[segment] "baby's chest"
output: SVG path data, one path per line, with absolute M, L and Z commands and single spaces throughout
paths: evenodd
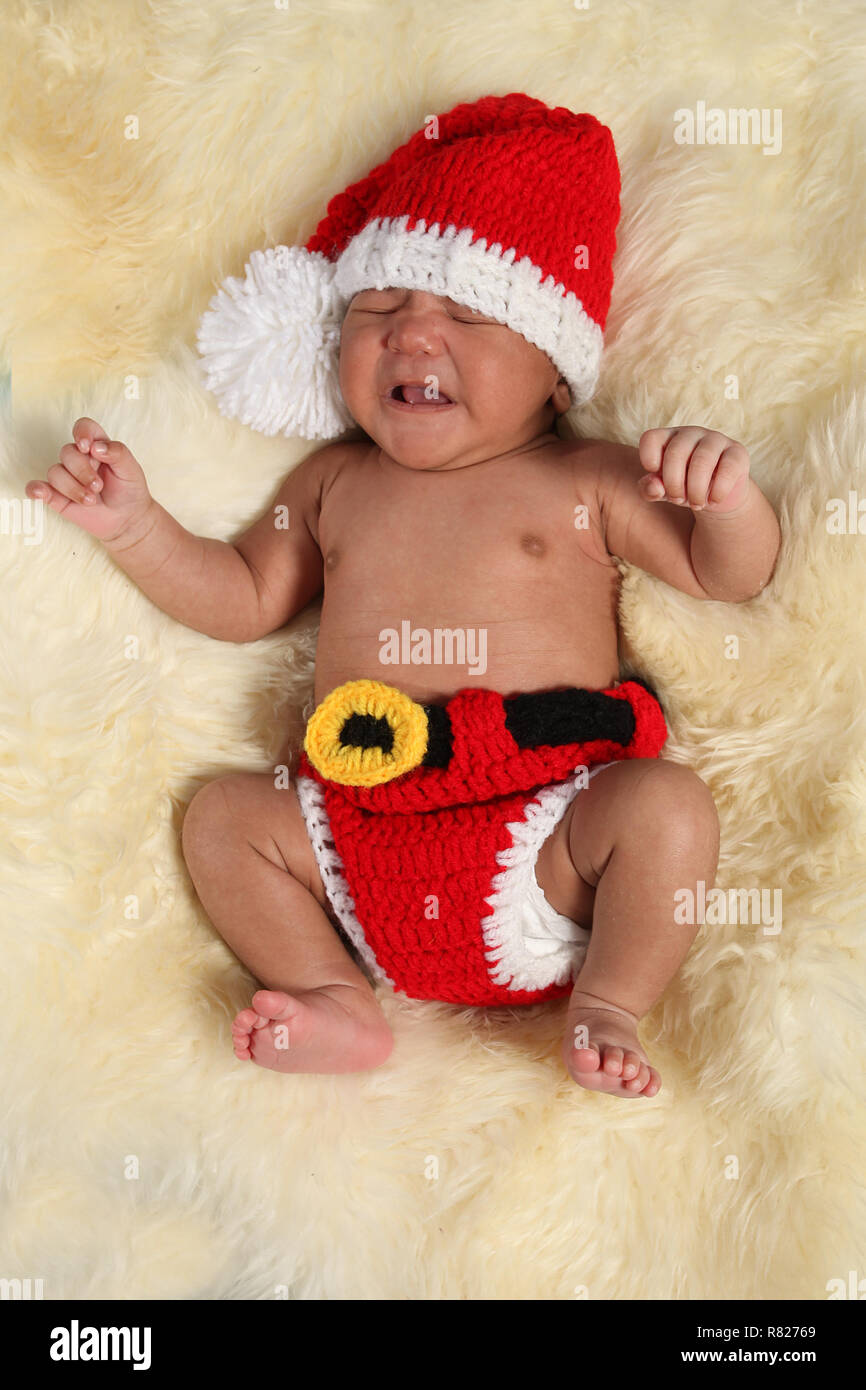
M 549 580 L 572 578 L 582 567 L 599 563 L 600 533 L 590 497 L 581 498 L 564 486 L 540 496 L 537 490 L 504 487 L 480 494 L 434 487 L 405 489 L 397 492 L 363 490 L 351 503 L 348 498 L 333 498 L 333 508 L 323 510 L 320 534 L 326 574 L 392 583 L 398 576 L 404 584 L 414 575 L 449 588 L 469 581 L 481 588 L 535 576 Z

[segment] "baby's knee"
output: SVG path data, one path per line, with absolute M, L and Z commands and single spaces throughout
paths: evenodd
M 704 842 L 714 842 L 718 848 L 720 826 L 717 808 L 711 790 L 703 780 L 691 767 L 664 759 L 650 760 L 644 775 L 638 783 L 637 798 L 644 822 L 648 826 L 654 825 L 679 838 L 690 838 Z
M 184 856 L 187 860 L 192 856 L 207 850 L 222 838 L 235 819 L 235 812 L 232 804 L 235 792 L 232 784 L 236 782 L 236 774 L 228 774 L 207 783 L 194 794 L 186 810 L 182 824 L 181 839 Z

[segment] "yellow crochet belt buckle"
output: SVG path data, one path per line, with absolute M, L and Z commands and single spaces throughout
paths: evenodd
M 307 724 L 303 746 L 310 761 L 321 775 L 340 784 L 354 786 L 376 786 L 420 765 L 427 751 L 429 734 L 428 717 L 424 707 L 396 688 L 370 679 L 349 681 L 332 690 L 316 709 Z

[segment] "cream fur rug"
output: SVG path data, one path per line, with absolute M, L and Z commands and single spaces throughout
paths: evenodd
M 866 1272 L 863 1185 L 866 712 L 863 623 L 866 535 L 828 533 L 827 500 L 866 495 L 863 305 L 866 196 L 859 156 L 866 138 L 865 19 L 846 4 L 657 4 L 477 3 L 247 5 L 10 4 L 2 13 L 2 350 L 12 374 L 13 413 L 3 428 L 2 497 L 23 499 L 27 478 L 44 476 L 81 413 L 95 417 L 140 458 L 155 496 L 194 532 L 233 539 L 260 513 L 309 442 L 270 440 L 224 421 L 194 375 L 194 331 L 217 282 L 241 271 L 251 249 L 306 240 L 331 196 L 383 158 L 430 114 L 489 92 L 521 91 L 598 116 L 612 127 L 623 172 L 623 211 L 600 395 L 573 423 L 581 434 L 635 441 L 646 427 L 702 423 L 742 440 L 783 525 L 784 549 L 771 585 L 751 604 L 701 603 L 630 567 L 622 592 L 623 658 L 657 684 L 672 729 L 665 756 L 693 765 L 714 791 L 723 827 L 718 887 L 781 892 L 783 927 L 775 936 L 750 923 L 704 926 L 687 963 L 642 1029 L 664 1087 L 653 1101 L 619 1101 L 577 1089 L 558 1059 L 565 1004 L 487 1013 L 381 995 L 398 1043 L 389 1063 L 368 1075 L 283 1077 L 234 1060 L 229 1028 L 252 983 L 204 917 L 180 854 L 181 819 L 195 789 L 224 771 L 271 768 L 310 691 L 317 606 L 281 633 L 249 647 L 217 643 L 172 621 L 139 592 L 94 540 L 50 512 L 35 545 L 4 514 L 2 636 L 3 1145 L 6 1177 L 0 1276 L 43 1279 L 45 1298 L 294 1299 L 827 1299 L 828 1281 Z M 782 146 L 676 143 L 675 111 L 699 105 L 781 111 Z

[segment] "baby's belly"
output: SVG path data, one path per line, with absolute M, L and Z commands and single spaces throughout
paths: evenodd
M 387 612 L 361 615 L 364 605 L 359 599 L 348 614 L 324 603 L 315 660 L 315 697 L 318 704 L 335 687 L 354 679 L 374 679 L 397 687 L 421 704 L 446 700 L 460 689 L 474 686 L 495 690 L 504 695 L 569 686 L 597 689 L 612 686 L 619 678 L 616 618 L 609 612 L 557 611 L 526 619 L 498 615 L 494 620 L 447 624 L 440 613 L 408 616 Z

